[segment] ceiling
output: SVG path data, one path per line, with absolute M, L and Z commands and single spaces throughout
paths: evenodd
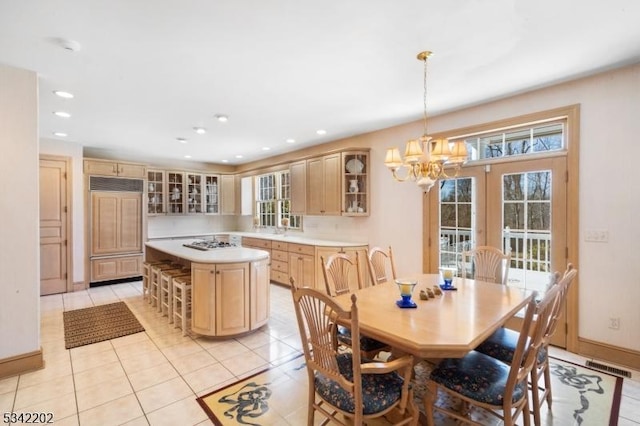
M 35 71 L 39 74 L 39 137 L 72 141 L 96 149 L 152 158 L 175 159 L 215 163 L 241 164 L 296 149 L 421 119 L 423 65 L 415 58 L 418 51 L 433 50 L 428 66 L 428 112 L 434 115 L 640 61 L 640 3 L 636 0 L 583 1 L 575 0 L 408 0 L 397 2 L 382 0 L 319 1 L 143 0 L 0 0 L 0 63 Z M 74 99 L 62 99 L 53 94 L 56 89 L 73 93 Z M 61 40 L 76 42 L 75 51 L 63 47 Z M 71 118 L 58 118 L 53 111 L 69 111 Z M 219 113 L 230 118 L 223 124 L 213 117 Z M 195 134 L 193 127 L 206 127 L 206 135 Z M 54 136 L 54 131 L 68 134 L 65 138 Z M 317 135 L 317 129 L 326 129 L 326 135 Z

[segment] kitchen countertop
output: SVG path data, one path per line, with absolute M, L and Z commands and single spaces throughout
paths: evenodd
M 214 264 L 221 263 L 233 263 L 250 262 L 269 258 L 269 252 L 257 249 L 240 247 L 231 247 L 217 248 L 205 251 L 195 249 L 183 246 L 183 244 L 193 242 L 193 238 L 180 239 L 148 241 L 146 247 L 174 256 L 194 262 L 201 263 L 210 263 Z
M 236 235 L 242 237 L 247 237 L 264 239 L 317 246 L 336 247 L 353 247 L 366 246 L 369 244 L 365 242 L 351 242 L 331 240 L 326 240 L 317 238 L 307 237 L 300 235 L 295 235 L 295 233 L 281 234 L 254 232 L 247 232 L 231 231 L 227 232 L 221 231 L 220 232 L 204 233 L 200 233 L 196 236 L 193 234 L 189 236 L 169 236 L 155 237 L 150 240 L 153 242 L 161 241 L 156 239 L 165 238 L 163 239 L 174 238 L 189 239 L 193 240 L 199 237 L 212 237 L 218 235 Z

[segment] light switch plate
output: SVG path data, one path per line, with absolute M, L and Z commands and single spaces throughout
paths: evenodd
M 589 229 L 585 231 L 585 242 L 595 242 L 608 243 L 608 230 L 604 229 Z

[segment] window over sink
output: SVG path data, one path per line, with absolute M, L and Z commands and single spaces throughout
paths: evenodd
M 290 174 L 288 170 L 261 175 L 255 177 L 255 198 L 256 196 L 255 222 L 256 226 L 268 228 L 279 229 L 302 229 L 302 215 L 295 215 L 290 213 Z

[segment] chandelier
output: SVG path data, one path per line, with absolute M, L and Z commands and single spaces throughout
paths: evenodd
M 385 160 L 385 165 L 391 172 L 395 180 L 402 182 L 409 180 L 414 182 L 427 193 L 438 179 L 449 178 L 445 171 L 445 166 L 453 165 L 456 177 L 460 168 L 467 160 L 467 149 L 464 141 L 451 142 L 447 139 L 433 139 L 427 135 L 427 59 L 433 52 L 425 51 L 417 54 L 417 59 L 423 61 L 424 65 L 423 81 L 424 85 L 423 106 L 424 133 L 420 138 L 410 140 L 406 143 L 404 159 L 401 157 L 399 149 L 395 147 L 387 149 Z M 406 169 L 403 177 L 397 172 L 401 169 Z

